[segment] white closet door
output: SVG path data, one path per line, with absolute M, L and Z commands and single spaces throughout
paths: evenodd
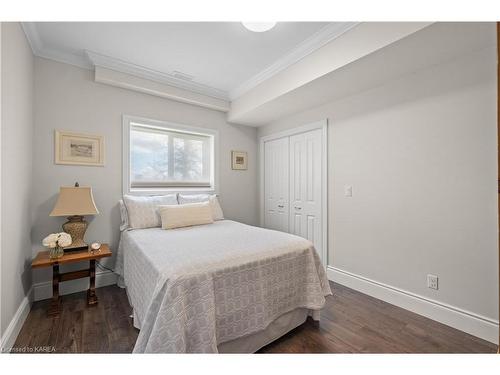
M 290 137 L 290 221 L 289 232 L 308 239 L 312 241 L 320 257 L 323 250 L 322 219 L 322 130 L 318 129 L 296 135 Z
M 264 205 L 265 213 L 264 218 L 265 222 L 263 226 L 273 229 L 288 232 L 289 206 L 289 137 L 269 141 L 264 143 L 264 167 L 265 171 L 264 182 Z

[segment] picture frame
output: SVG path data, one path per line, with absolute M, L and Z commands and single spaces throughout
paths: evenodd
M 248 156 L 247 152 L 239 151 L 231 151 L 232 167 L 233 170 L 247 170 L 248 168 Z
M 57 130 L 55 132 L 55 145 L 54 149 L 55 155 L 55 164 L 91 166 L 104 166 L 105 159 L 104 158 L 105 154 L 104 137 L 99 135 L 83 134 Z

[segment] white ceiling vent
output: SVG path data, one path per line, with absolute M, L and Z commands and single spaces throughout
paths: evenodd
M 187 81 L 191 81 L 195 78 L 193 77 L 195 76 L 191 75 L 181 72 L 177 71 L 173 71 L 172 74 L 174 77 L 183 80 Z

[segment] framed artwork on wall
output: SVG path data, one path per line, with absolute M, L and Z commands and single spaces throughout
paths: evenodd
M 231 152 L 232 156 L 232 169 L 235 170 L 247 170 L 248 168 L 248 163 L 247 165 L 248 159 L 247 152 L 237 151 L 233 151 Z
M 99 135 L 81 134 L 56 130 L 55 133 L 55 163 L 58 164 L 74 165 L 95 166 L 104 166 L 104 137 Z

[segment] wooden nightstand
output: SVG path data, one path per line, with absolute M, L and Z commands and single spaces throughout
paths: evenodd
M 112 253 L 107 244 L 102 244 L 100 249 L 96 251 L 90 252 L 86 250 L 68 252 L 58 259 L 49 259 L 49 251 L 40 251 L 32 262 L 32 268 L 40 268 L 52 266 L 53 271 L 52 288 L 53 292 L 52 301 L 49 309 L 48 314 L 55 316 L 59 315 L 60 311 L 59 283 L 80 278 L 90 277 L 90 284 L 87 293 L 87 305 L 96 305 L 98 301 L 95 291 L 95 272 L 96 260 L 105 257 L 110 257 Z M 59 273 L 59 265 L 73 263 L 84 261 L 89 261 L 90 265 L 88 269 L 81 270 L 63 273 Z

